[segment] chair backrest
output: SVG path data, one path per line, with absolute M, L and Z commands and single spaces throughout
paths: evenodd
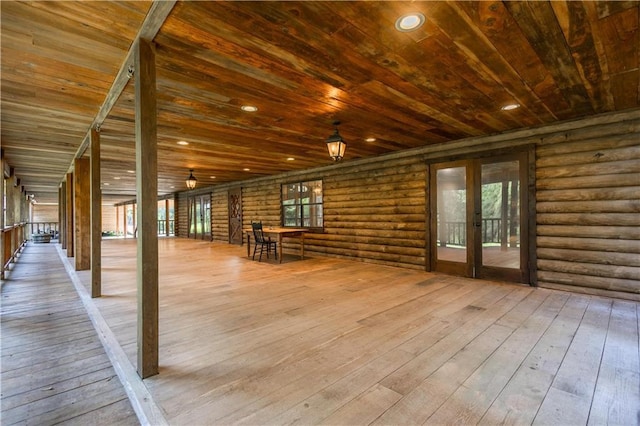
M 262 223 L 260 222 L 252 222 L 252 228 L 254 236 L 256 243 L 264 243 L 265 241 L 264 235 L 263 232 Z

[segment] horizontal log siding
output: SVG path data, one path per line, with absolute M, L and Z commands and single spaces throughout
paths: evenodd
M 536 150 L 537 224 L 537 254 L 538 282 L 540 286 L 614 292 L 640 294 L 640 148 L 638 127 L 637 122 L 630 132 L 629 122 L 597 127 L 590 127 L 550 136 L 541 140 Z
M 425 263 L 425 221 L 426 167 L 419 158 L 394 160 L 343 171 L 326 176 L 323 184 L 324 202 L 324 234 L 310 234 L 305 240 L 305 250 L 335 257 L 361 259 L 369 262 L 423 270 Z
M 220 242 L 229 242 L 229 226 L 228 193 L 225 191 L 215 191 L 212 193 L 211 208 L 211 218 L 212 240 Z
M 536 146 L 536 250 L 537 282 L 541 286 L 625 297 L 637 299 L 640 292 L 639 260 L 640 256 L 640 148 L 640 112 L 636 110 L 485 137 L 473 138 L 394 153 L 370 159 L 356 160 L 322 168 L 213 186 L 214 240 L 228 241 L 228 229 L 219 222 L 227 222 L 227 189 L 242 184 L 244 226 L 249 228 L 251 220 L 260 219 L 266 225 L 281 225 L 280 184 L 319 179 L 324 180 L 324 232 L 305 236 L 305 253 L 311 256 L 329 256 L 403 267 L 422 269 L 425 264 L 426 212 L 426 160 L 449 159 L 489 150 L 508 152 L 517 146 Z M 284 252 L 298 253 L 297 237 L 284 240 Z M 186 197 L 180 205 L 179 218 L 186 217 Z M 179 229 L 186 235 L 186 220 L 179 220 Z

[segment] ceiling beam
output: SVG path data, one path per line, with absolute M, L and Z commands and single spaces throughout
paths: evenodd
M 68 173 L 73 170 L 74 160 L 83 156 L 89 145 L 92 129 L 98 129 L 106 118 L 115 104 L 128 83 L 134 72 L 134 58 L 133 54 L 136 43 L 141 39 L 153 40 L 173 8 L 177 0 L 154 0 L 135 38 L 132 42 L 126 57 L 104 101 L 74 156 L 74 159 L 68 169 Z

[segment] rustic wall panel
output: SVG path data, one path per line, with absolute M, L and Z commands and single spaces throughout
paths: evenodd
M 574 130 L 569 134 L 560 134 L 543 141 L 538 148 L 536 166 L 538 226 L 537 250 L 539 285 L 553 287 L 607 290 L 640 294 L 640 195 L 640 145 L 636 119 L 636 129 L 629 132 L 629 122 Z
M 534 243 L 538 285 L 640 299 L 640 143 L 640 111 L 632 111 L 481 138 L 474 138 L 386 155 L 372 159 L 357 160 L 301 172 L 294 172 L 242 182 L 243 225 L 248 228 L 252 220 L 261 220 L 266 226 L 281 225 L 280 186 L 286 183 L 323 179 L 324 227 L 323 232 L 309 233 L 305 238 L 305 254 L 309 256 L 328 256 L 423 270 L 426 261 L 427 213 L 427 159 L 441 158 L 445 160 L 461 156 L 479 154 L 488 150 L 508 152 L 516 147 L 535 147 L 536 183 L 536 216 L 537 236 Z M 228 212 L 226 191 L 237 183 L 213 186 L 212 208 L 214 240 L 228 241 Z M 284 252 L 298 253 L 298 238 L 284 239 Z M 186 196 L 179 194 L 180 217 L 186 216 Z M 186 219 L 179 227 L 180 236 L 186 236 Z
M 228 222 L 228 212 L 227 193 L 222 191 L 212 192 L 211 205 L 211 221 L 212 239 L 213 241 L 228 242 L 228 235 L 229 231 Z

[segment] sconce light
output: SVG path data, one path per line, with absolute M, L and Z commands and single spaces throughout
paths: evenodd
M 326 142 L 330 157 L 336 162 L 341 160 L 344 156 L 345 151 L 346 147 L 346 142 L 342 138 L 339 133 L 338 129 L 339 121 L 334 121 L 335 130 L 333 134 L 327 138 Z
M 196 186 L 197 182 L 197 180 L 193 175 L 193 169 L 190 169 L 190 174 L 188 178 L 186 180 L 186 185 L 189 190 L 193 190 Z

